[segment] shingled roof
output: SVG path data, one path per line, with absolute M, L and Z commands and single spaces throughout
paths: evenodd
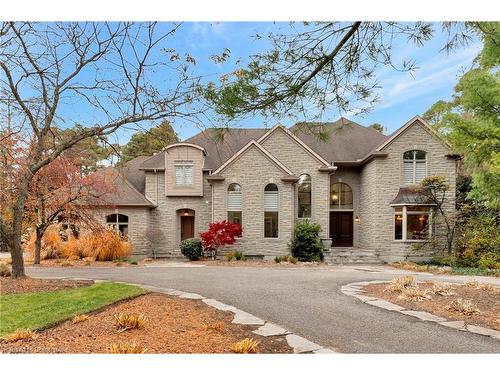
M 300 123 L 291 127 L 290 131 L 314 151 L 326 160 L 333 162 L 349 161 L 357 162 L 369 155 L 379 145 L 386 141 L 388 137 L 373 129 L 365 127 L 349 120 L 342 118 L 337 121 L 329 123 Z M 222 165 L 249 142 L 253 140 L 258 141 L 270 128 L 231 128 L 222 130 L 211 128 L 203 131 L 183 142 L 202 146 L 206 151 L 206 155 L 204 169 L 215 170 Z M 142 170 L 164 170 L 165 155 L 163 151 L 143 161 Z M 316 134 L 318 130 L 330 134 L 329 139 L 325 141 L 320 140 Z

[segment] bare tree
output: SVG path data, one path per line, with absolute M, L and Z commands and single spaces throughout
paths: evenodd
M 191 56 L 179 53 L 168 46 L 168 42 L 179 28 L 179 24 L 135 23 L 25 23 L 4 22 L 0 26 L 0 89 L 14 100 L 9 102 L 14 112 L 19 129 L 27 143 L 25 159 L 17 169 L 18 173 L 14 186 L 16 195 L 11 201 L 5 201 L 7 215 L 0 216 L 0 241 L 6 242 L 12 257 L 12 277 L 21 277 L 25 275 L 21 242 L 23 217 L 30 185 L 37 172 L 57 158 L 66 150 L 89 137 L 109 135 L 122 127 L 160 119 L 182 117 L 194 122 L 204 110 L 193 106 L 197 94 L 198 78 L 192 77 L 190 67 L 195 62 Z M 75 106 L 88 115 L 88 123 L 62 142 L 56 142 L 53 129 L 58 123 L 63 125 L 72 122 L 71 114 Z

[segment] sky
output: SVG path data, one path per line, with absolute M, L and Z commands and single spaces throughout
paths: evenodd
M 467 46 L 448 54 L 439 51 L 446 41 L 446 35 L 437 31 L 433 39 L 425 43 L 424 47 L 417 47 L 403 39 L 395 41 L 393 58 L 396 64 L 404 59 L 414 59 L 418 68 L 412 73 L 400 72 L 388 67 L 381 67 L 375 74 L 380 88 L 377 92 L 380 99 L 371 112 L 361 117 L 339 112 L 336 108 L 331 108 L 322 114 L 321 121 L 336 121 L 341 115 L 366 126 L 376 123 L 382 124 L 386 129 L 386 133 L 390 134 L 416 115 L 421 115 L 434 103 L 439 100 L 448 100 L 452 98 L 454 87 L 462 73 L 470 68 L 473 60 L 481 48 L 480 42 L 475 40 Z M 266 36 L 270 31 L 290 31 L 289 23 L 255 22 L 184 22 L 173 36 L 166 41 L 166 47 L 174 49 L 182 56 L 188 52 L 196 61 L 192 74 L 203 76 L 205 81 L 211 80 L 216 81 L 220 75 L 234 71 L 237 66 L 235 62 L 241 59 L 243 67 L 250 60 L 251 55 L 269 50 L 270 45 L 265 37 L 255 40 L 254 35 Z M 61 126 L 66 127 L 78 123 L 89 126 L 103 120 L 102 115 L 86 105 L 82 99 L 67 101 L 60 111 Z M 285 116 L 267 122 L 258 115 L 235 123 L 240 127 L 255 127 L 272 126 L 278 122 L 286 126 L 292 126 L 296 121 Z M 180 119 L 174 121 L 173 125 L 181 140 L 185 139 L 199 132 L 200 128 L 185 120 Z M 151 76 L 155 85 L 161 88 L 173 84 L 176 75 L 164 70 Z M 121 129 L 108 139 L 113 143 L 125 144 L 138 128 Z M 221 54 L 225 48 L 230 49 L 230 57 L 225 64 L 215 64 L 209 57 L 215 54 Z M 172 25 L 162 24 L 162 29 L 166 30 Z M 307 121 L 312 119 L 300 118 L 297 121 Z M 153 124 L 146 124 L 141 128 L 145 129 Z M 153 60 L 162 55 L 152 55 Z M 437 24 L 436 31 L 441 28 Z

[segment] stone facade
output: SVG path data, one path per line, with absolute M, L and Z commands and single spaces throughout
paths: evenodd
M 273 128 L 268 134 L 239 153 L 218 171 L 214 171 L 215 179 L 211 176 L 212 171 L 197 169 L 202 184 L 201 195 L 168 195 L 169 189 L 165 186 L 166 175 L 171 184 L 173 176 L 163 170 L 145 170 L 145 196 L 156 206 L 152 208 L 125 207 L 98 213 L 102 215 L 117 212 L 129 215 L 129 237 L 133 245 L 134 253 L 138 256 L 165 257 L 180 257 L 180 215 L 194 215 L 195 235 L 207 229 L 210 222 L 227 220 L 227 190 L 230 183 L 238 183 L 242 190 L 242 216 L 243 236 L 232 246 L 224 251 L 241 251 L 248 255 L 273 257 L 290 253 L 288 247 L 297 218 L 297 184 L 290 176 L 310 175 L 312 190 L 311 220 L 321 225 L 323 238 L 330 238 L 330 185 L 342 181 L 350 186 L 353 194 L 353 247 L 375 251 L 383 261 L 391 261 L 427 257 L 431 253 L 429 248 L 415 249 L 422 243 L 407 241 L 394 241 L 394 209 L 390 204 L 403 186 L 403 155 L 405 151 L 417 149 L 427 152 L 427 175 L 445 175 L 451 189 L 446 199 L 445 210 L 453 215 L 455 208 L 456 161 L 448 156 L 449 149 L 417 119 L 394 138 L 389 140 L 373 157 L 340 164 L 335 172 L 325 161 L 283 128 Z M 264 188 L 269 183 L 277 184 L 279 194 L 279 238 L 264 238 Z M 433 235 L 442 245 L 444 232 L 441 217 L 433 215 Z M 184 144 L 176 150 L 175 160 L 180 157 L 178 153 L 190 154 L 191 159 L 201 160 L 203 156 L 199 148 L 191 150 Z M 165 169 L 171 172 L 171 166 L 166 164 Z

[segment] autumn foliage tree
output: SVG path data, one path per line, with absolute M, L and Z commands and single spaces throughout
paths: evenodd
M 242 226 L 238 224 L 231 223 L 226 220 L 222 220 L 224 221 L 211 223 L 208 230 L 199 234 L 202 240 L 204 250 L 212 252 L 212 257 L 215 258 L 219 249 L 224 246 L 234 244 L 236 237 L 242 236 Z

